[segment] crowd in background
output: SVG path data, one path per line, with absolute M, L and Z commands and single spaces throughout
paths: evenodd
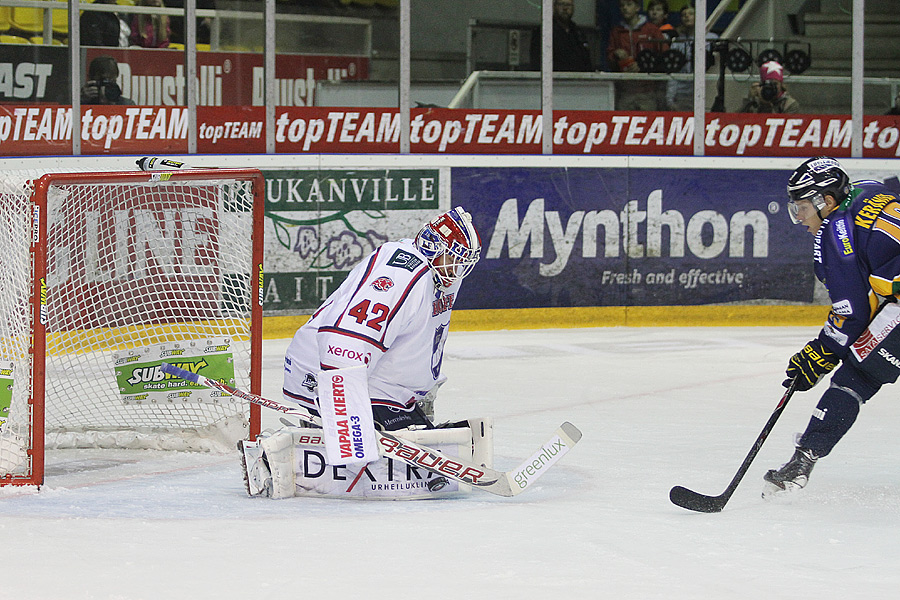
M 588 28 L 574 22 L 576 2 L 589 2 L 593 0 L 553 0 L 553 70 L 561 72 L 663 72 L 692 73 L 694 66 L 694 24 L 696 15 L 692 0 L 594 0 L 596 23 Z M 81 45 L 89 46 L 163 48 L 183 46 L 184 41 L 184 17 L 155 14 L 123 14 L 86 10 L 81 14 Z M 693 111 L 693 82 L 674 78 L 669 82 L 649 81 L 621 81 L 616 83 L 616 109 L 648 111 L 661 110 Z M 800 103 L 790 95 L 784 81 L 784 69 L 778 63 L 771 62 L 759 66 L 759 80 L 752 83 L 738 111 L 764 113 L 800 113 Z M 648 55 L 658 57 L 670 49 L 678 51 L 685 61 L 674 70 L 668 71 L 647 63 Z M 210 18 L 197 18 L 197 44 L 210 44 Z M 184 0 L 137 0 L 139 6 L 184 8 Z M 540 30 L 532 37 L 530 50 L 531 68 L 540 69 Z M 603 52 L 591 52 L 587 29 L 599 39 Z M 214 0 L 197 0 L 197 9 L 214 8 Z M 711 55 L 708 41 L 717 38 L 713 32 L 707 35 L 707 54 Z M 117 0 L 96 0 L 96 4 L 115 4 Z
M 184 44 L 184 21 L 183 17 L 160 14 L 120 14 L 113 12 L 85 10 L 80 17 L 80 42 L 82 46 L 167 48 L 174 44 Z M 210 44 L 210 18 L 197 18 L 196 36 L 198 44 Z M 137 6 L 177 8 L 184 9 L 184 0 L 137 0 Z M 197 0 L 196 9 L 211 9 L 215 7 L 214 0 Z M 116 0 L 94 0 L 98 4 L 116 4 Z
M 555 0 L 553 22 L 553 69 L 560 72 L 581 72 L 604 71 L 630 73 L 665 72 L 692 73 L 694 68 L 694 30 L 696 17 L 695 6 L 688 0 L 639 0 L 597 0 L 597 29 L 606 52 L 592 62 L 586 32 L 572 21 L 575 0 Z M 693 82 L 674 79 L 666 82 L 648 80 L 615 82 L 615 107 L 620 110 L 649 111 L 693 111 Z M 760 80 L 752 83 L 739 112 L 776 113 L 795 113 L 800 111 L 799 101 L 791 97 L 784 84 L 782 67 L 774 61 L 759 66 Z M 538 68 L 540 35 L 535 35 L 532 45 L 532 68 Z M 683 62 L 675 65 L 663 63 L 663 57 L 675 50 Z M 717 38 L 716 33 L 708 33 L 704 53 L 710 50 L 709 41 Z M 678 9 L 673 12 L 676 1 Z

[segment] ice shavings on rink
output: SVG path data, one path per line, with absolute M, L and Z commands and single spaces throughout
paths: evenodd
M 793 433 L 803 429 L 822 390 L 796 394 L 722 514 L 692 513 L 670 504 L 667 491 L 676 484 L 711 495 L 722 493 L 782 394 L 781 377 L 787 358 L 817 331 L 809 328 L 607 328 L 593 329 L 454 333 L 444 349 L 447 376 L 436 406 L 438 420 L 487 415 L 494 418 L 496 467 L 510 470 L 566 419 L 585 432 L 580 444 L 526 493 L 510 499 L 477 492 L 451 501 L 371 502 L 297 498 L 275 501 L 245 497 L 236 455 L 80 450 L 51 452 L 43 490 L 0 488 L 0 542 L 4 550 L 0 600 L 323 598 L 397 599 L 406 597 L 495 599 L 602 598 L 637 599 L 894 598 L 900 586 L 900 401 L 896 387 L 887 387 L 864 408 L 855 426 L 830 456 L 820 460 L 801 496 L 777 502 L 761 501 L 762 474 L 791 457 Z M 287 339 L 265 343 L 264 394 L 279 397 L 281 358 Z M 267 426 L 277 426 L 277 418 L 267 414 Z

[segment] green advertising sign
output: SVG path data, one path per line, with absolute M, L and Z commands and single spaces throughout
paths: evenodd
M 408 169 L 266 169 L 265 213 L 264 311 L 307 312 L 315 309 L 337 288 L 354 266 L 385 242 L 414 237 L 424 224 L 441 211 L 450 208 L 450 169 L 444 167 L 435 169 L 418 168 Z
M 404 210 L 437 209 L 439 196 L 439 169 L 383 169 L 379 170 L 266 170 L 266 212 L 277 211 L 336 211 L 343 212 L 359 210 Z
M 0 428 L 5 423 L 9 416 L 14 381 L 13 380 L 13 363 L 10 361 L 0 361 Z
M 266 273 L 264 277 L 264 291 L 263 300 L 265 308 L 269 310 L 315 310 L 346 278 L 350 271 L 320 271 L 318 272 L 304 272 Z
M 217 403 L 234 401 L 231 396 L 220 391 L 203 387 L 162 372 L 160 366 L 163 361 L 181 368 L 235 386 L 233 358 L 230 338 L 210 338 L 206 339 L 162 343 L 157 345 L 114 352 L 115 377 L 123 402 L 127 404 L 152 402 L 160 403 L 211 402 Z

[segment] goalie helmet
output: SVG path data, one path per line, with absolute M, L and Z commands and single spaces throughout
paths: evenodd
M 825 218 L 821 211 L 825 208 L 825 194 L 829 194 L 834 197 L 839 205 L 848 198 L 851 191 L 851 185 L 848 175 L 838 161 L 829 157 L 817 157 L 808 160 L 801 164 L 790 176 L 787 187 L 789 199 L 788 206 L 788 211 L 794 223 L 800 223 L 798 216 L 799 209 L 796 202 L 803 200 L 811 202 L 818 212 L 820 217 Z
M 416 236 L 415 241 L 416 247 L 426 258 L 433 275 L 435 285 L 441 289 L 446 289 L 470 273 L 480 258 L 481 240 L 472 222 L 471 215 L 461 207 L 456 207 L 426 223 Z

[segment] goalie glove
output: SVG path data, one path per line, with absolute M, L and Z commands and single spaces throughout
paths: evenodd
M 791 357 L 786 372 L 788 379 L 783 382 L 784 387 L 789 387 L 793 379 L 798 380 L 795 387 L 796 391 L 805 391 L 811 389 L 826 374 L 835 368 L 838 359 L 836 354 L 824 347 L 820 340 L 816 339 L 807 343 L 802 350 Z

